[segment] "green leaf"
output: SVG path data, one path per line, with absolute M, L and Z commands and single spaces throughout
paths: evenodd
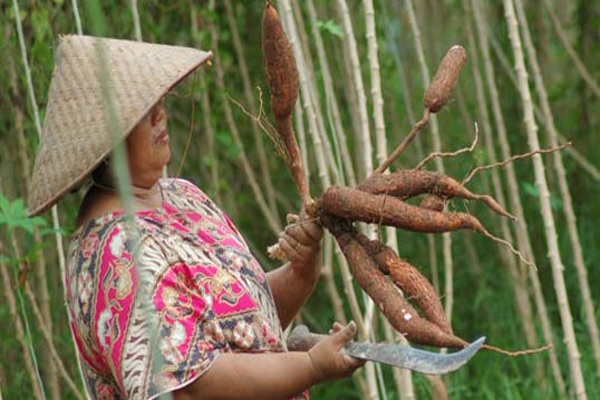
M 523 189 L 525 193 L 533 197 L 539 197 L 539 190 L 537 186 L 531 183 L 527 182 L 523 182 L 522 185 Z
M 342 39 L 344 35 L 341 26 L 337 24 L 332 20 L 328 20 L 326 21 L 317 21 L 317 26 L 321 31 L 329 33 Z
M 46 225 L 46 220 L 41 217 L 27 218 L 27 210 L 24 204 L 23 199 L 19 198 L 11 203 L 8 199 L 3 196 L 0 196 L 0 226 L 5 225 L 10 229 L 19 228 L 23 229 L 31 234 L 35 228 L 37 226 L 41 227 Z

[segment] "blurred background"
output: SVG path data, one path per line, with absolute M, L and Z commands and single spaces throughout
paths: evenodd
M 447 208 L 474 214 L 494 234 L 510 242 L 538 267 L 527 266 L 501 245 L 477 233 L 462 231 L 443 236 L 382 229 L 374 232 L 426 275 L 438 290 L 456 334 L 469 341 L 485 334 L 490 344 L 514 351 L 553 343 L 553 351 L 515 358 L 482 350 L 465 368 L 440 378 L 370 365 L 351 379 L 317 386 L 310 392 L 315 399 L 500 399 L 596 398 L 600 390 L 600 350 L 598 328 L 600 229 L 594 221 L 600 214 L 597 198 L 600 194 L 600 112 L 600 53 L 595 49 L 600 38 L 600 1 L 510 0 L 487 2 L 476 0 L 368 0 L 274 1 L 293 45 L 302 83 L 294 121 L 315 198 L 333 183 L 354 186 L 370 173 L 404 138 L 423 113 L 423 94 L 446 50 L 456 43 L 466 47 L 468 59 L 451 99 L 390 169 L 412 168 L 433 151 L 452 152 L 472 145 L 477 123 L 479 139 L 474 151 L 429 162 L 426 169 L 443 171 L 461 182 L 475 167 L 571 141 L 569 149 L 537 157 L 537 175 L 532 157 L 477 174 L 467 187 L 476 192 L 491 194 L 521 221 L 505 221 L 476 202 L 452 200 Z M 168 172 L 194 182 L 220 204 L 244 234 L 255 255 L 267 271 L 279 265 L 265 253 L 285 225 L 285 214 L 299 211 L 300 201 L 292 179 L 270 138 L 255 121 L 258 114 L 272 120 L 261 48 L 262 1 L 145 1 L 7 0 L 0 5 L 0 50 L 0 284 L 0 398 L 76 399 L 84 395 L 63 300 L 59 242 L 67 244 L 84 190 L 68 195 L 59 203 L 55 214 L 48 212 L 38 219 L 26 219 L 27 185 L 35 159 L 59 35 L 78 33 L 212 49 L 216 58 L 167 97 L 173 157 Z M 298 318 L 316 332 L 326 332 L 334 320 L 359 320 L 360 340 L 400 340 L 353 282 L 330 236 L 324 241 L 324 277 Z M 515 68 L 515 54 L 524 56 L 526 71 Z M 536 128 L 525 123 L 526 115 L 534 115 Z

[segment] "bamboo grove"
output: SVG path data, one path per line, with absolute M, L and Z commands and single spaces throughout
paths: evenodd
M 301 217 L 319 218 L 329 231 L 323 242 L 323 270 L 318 287 L 297 320 L 322 333 L 334 322 L 356 321 L 359 340 L 417 343 L 425 332 L 452 337 L 454 342 L 422 341 L 426 345 L 452 348 L 484 334 L 491 345 L 510 350 L 545 348 L 543 352 L 518 357 L 482 351 L 463 369 L 439 378 L 369 363 L 349 380 L 317 386 L 311 392 L 312 398 L 345 399 L 595 398 L 600 392 L 600 346 L 598 301 L 600 232 L 593 220 L 600 212 L 595 196 L 600 192 L 599 126 L 600 56 L 592 48 L 599 39 L 600 5 L 593 2 L 444 0 L 270 1 L 267 5 L 277 11 L 296 67 L 295 88 L 297 99 L 278 109 L 279 100 L 270 95 L 260 30 L 265 1 L 132 1 L 112 2 L 65 0 L 46 2 L 11 0 L 1 4 L 3 62 L 0 66 L 0 171 L 0 398 L 85 399 L 63 299 L 64 250 L 84 190 L 71 194 L 42 218 L 26 219 L 24 201 L 40 135 L 58 34 L 89 34 L 199 47 L 216 52 L 211 66 L 195 74 L 168 99 L 173 158 L 166 174 L 190 179 L 208 193 L 235 221 L 266 270 L 280 263 L 271 257 L 278 233 L 303 210 Z M 417 317 L 412 305 L 420 309 L 429 330 L 405 336 L 396 331 L 404 316 L 380 305 L 391 297 Z M 462 71 L 450 88 L 441 86 L 438 68 L 447 50 L 458 51 Z M 295 133 L 296 146 L 277 138 L 281 129 Z M 443 219 L 414 221 L 416 208 Z M 402 288 L 402 297 L 391 282 Z

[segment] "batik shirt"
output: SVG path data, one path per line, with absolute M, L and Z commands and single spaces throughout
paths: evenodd
M 191 183 L 177 178 L 159 181 L 163 196 L 163 205 L 157 209 L 136 212 L 132 223 L 119 211 L 89 221 L 78 229 L 71 238 L 65 286 L 72 331 L 78 351 L 80 366 L 88 394 L 95 399 L 152 399 L 164 393 L 186 386 L 208 370 L 220 352 L 284 352 L 286 348 L 273 298 L 265 274 L 238 231 L 227 216 L 201 191 Z M 305 392 L 295 398 L 309 398 Z

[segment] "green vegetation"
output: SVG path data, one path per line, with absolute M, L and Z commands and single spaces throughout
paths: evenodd
M 70 375 L 82 389 L 66 313 L 54 233 L 67 242 L 85 188 L 59 202 L 60 230 L 54 230 L 49 211 L 40 218 L 27 219 L 24 200 L 39 140 L 18 41 L 12 2 L 0 5 L 2 63 L 0 73 L 0 269 L 8 269 L 19 317 L 30 325 L 24 341 L 34 351 L 46 395 L 51 398 L 48 348 L 33 315 L 30 299 L 20 294 L 27 280 L 39 297 L 44 283 L 48 288 L 53 342 Z M 167 98 L 173 155 L 168 174 L 176 175 L 190 130 L 193 136 L 181 174 L 218 201 L 247 238 L 252 249 L 267 270 L 279 264 L 268 258 L 266 248 L 277 241 L 238 162 L 242 152 L 249 158 L 264 196 L 267 192 L 250 118 L 230 102 L 244 147 L 237 145 L 222 105 L 214 66 L 200 69 L 203 79 L 188 79 Z M 147 41 L 212 49 L 210 27 L 217 29 L 219 45 L 216 55 L 221 60 L 227 94 L 254 113 L 243 90 L 246 77 L 256 104 L 264 102 L 264 113 L 271 118 L 260 40 L 260 23 L 264 2 L 231 1 L 248 74 L 244 78 L 224 1 L 217 1 L 216 10 L 210 11 L 208 1 L 138 1 L 142 37 Z M 498 244 L 471 232 L 453 232 L 454 300 L 452 323 L 455 333 L 469 341 L 485 334 L 490 344 L 514 351 L 527 348 L 515 287 Z M 557 128 L 581 158 L 596 168 L 600 167 L 600 112 L 600 98 L 581 76 L 555 32 L 548 10 L 534 2 L 527 2 L 526 11 Z M 415 3 L 425 55 L 432 75 L 448 47 L 459 42 L 467 49 L 468 59 L 452 98 L 438 117 L 444 152 L 470 145 L 476 121 L 482 129 L 482 104 L 477 100 L 474 76 L 475 68 L 483 75 L 483 63 L 478 63 L 468 45 L 467 26 L 473 15 L 465 13 L 462 0 L 428 0 Z M 375 16 L 388 151 L 392 151 L 412 127 L 411 115 L 421 116 L 424 88 L 404 2 L 375 1 Z M 561 398 L 546 353 L 515 358 L 483 351 L 464 368 L 444 378 L 450 399 L 518 399 L 535 400 Z M 42 1 L 18 1 L 35 96 L 43 121 L 57 35 L 77 33 L 71 0 Z M 539 203 L 540 191 L 536 185 L 531 159 L 514 162 L 520 193 L 511 192 L 503 182 L 504 196 L 521 196 L 560 368 L 568 390 L 572 389 L 568 360 Z M 356 92 L 344 48 L 346 35 L 334 0 L 316 2 L 317 27 L 323 39 L 343 126 L 356 171 L 362 150 L 356 140 L 360 125 L 356 111 Z M 588 398 L 595 398 L 600 392 L 600 381 L 586 322 L 586 316 L 552 156 L 543 156 L 557 230 L 568 295 Z M 593 303 L 599 304 L 600 268 L 600 230 L 594 220 L 599 216 L 600 179 L 567 151 L 561 152 L 573 201 Z M 512 154 L 530 152 L 523 120 L 522 103 L 513 80 L 512 54 L 502 2 L 484 2 L 496 79 Z M 0 291 L 0 391 L 2 399 L 35 398 L 34 384 L 28 372 L 4 285 Z M 552 2 L 571 43 L 596 82 L 600 82 L 600 53 L 594 49 L 600 38 L 600 2 L 584 1 Z M 134 39 L 134 25 L 130 2 L 81 1 L 79 5 L 84 35 L 103 32 L 109 37 Z M 284 225 L 286 213 L 299 211 L 300 201 L 292 179 L 267 134 L 260 135 L 275 196 L 277 221 Z M 296 4 L 304 19 L 300 34 L 308 52 L 307 67 L 313 74 L 324 123 L 323 137 L 334 143 L 335 126 L 327 98 L 327 87 L 305 1 Z M 361 2 L 350 2 L 350 14 L 359 53 L 373 146 L 375 141 L 364 7 Z M 324 278 L 300 316 L 314 331 L 326 332 L 336 318 Z M 398 231 L 399 254 L 434 279 L 426 235 Z M 490 163 L 483 137 L 475 152 L 445 160 L 446 173 L 461 181 L 476 166 Z M 357 381 L 350 379 L 316 386 L 311 392 L 314 399 L 361 399 Z M 479 204 L 454 200 L 449 209 L 473 213 L 495 234 L 501 233 L 499 219 Z M 312 196 L 323 192 L 306 113 L 304 115 Z M 473 192 L 494 194 L 490 172 L 483 172 L 468 185 Z M 432 388 L 426 376 L 412 375 L 417 398 L 432 398 Z M 410 168 L 421 160 L 414 142 L 393 167 Z M 391 369 L 382 367 L 385 399 L 399 398 Z M 352 316 L 337 263 L 334 278 L 347 318 Z M 436 253 L 442 296 L 445 282 L 441 235 L 436 237 Z M 537 346 L 545 345 L 534 302 L 533 319 Z M 433 151 L 429 127 L 419 136 L 425 153 Z M 74 399 L 73 393 L 56 374 L 61 399 Z M 46 261 L 46 281 L 42 283 L 35 272 L 40 260 Z M 384 340 L 382 321 L 377 317 L 374 329 L 377 340 Z M 549 147 L 541 119 L 537 121 L 542 147 Z M 336 145 L 334 165 L 343 165 Z M 262 88 L 262 100 L 256 87 Z

